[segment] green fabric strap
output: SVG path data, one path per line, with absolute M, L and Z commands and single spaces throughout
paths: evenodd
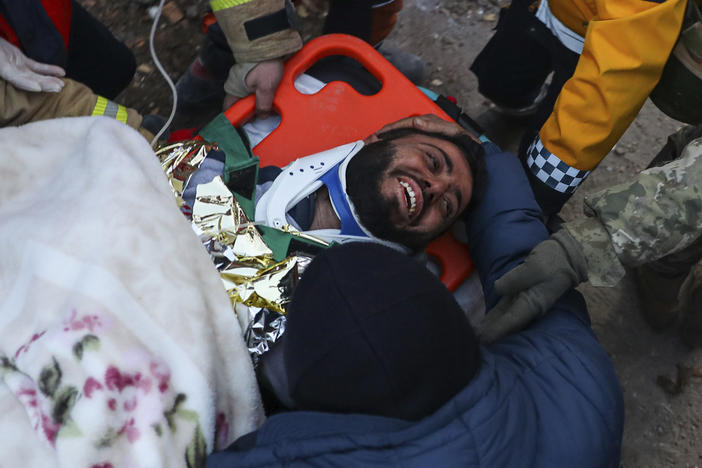
M 255 203 L 256 185 L 258 178 L 259 158 L 254 156 L 249 149 L 249 142 L 231 124 L 224 114 L 220 114 L 204 128 L 199 133 L 202 138 L 211 143 L 216 143 L 225 154 L 224 180 L 227 186 L 234 194 L 245 213 L 251 220 L 255 220 Z M 311 254 L 315 254 L 322 249 L 326 248 L 326 245 L 271 227 L 261 225 L 257 226 L 265 242 L 273 252 L 275 261 L 281 261 L 297 251 L 301 251 Z
M 254 220 L 255 206 L 256 183 L 258 178 L 259 158 L 254 156 L 249 149 L 249 143 L 245 135 L 240 134 L 223 114 L 220 114 L 198 133 L 202 138 L 211 143 L 216 143 L 225 154 L 224 182 L 233 192 L 242 208 L 250 219 Z
M 257 228 L 261 234 L 264 241 L 273 252 L 274 260 L 278 262 L 283 260 L 297 251 L 302 251 L 313 255 L 327 247 L 326 245 L 312 241 L 278 229 L 263 225 L 258 225 Z

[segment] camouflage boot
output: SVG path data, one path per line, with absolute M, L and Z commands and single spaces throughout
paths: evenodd
M 635 271 L 635 278 L 637 283 L 642 304 L 642 311 L 647 322 L 656 330 L 661 330 L 673 324 L 680 314 L 679 293 L 684 282 L 689 275 L 692 266 L 702 258 L 702 238 L 699 238 L 682 251 L 669 255 L 658 260 L 638 267 Z
M 681 288 L 680 295 L 680 311 L 682 316 L 681 331 L 681 337 L 685 343 L 694 348 L 702 346 L 702 262 L 698 262 L 692 269 Z

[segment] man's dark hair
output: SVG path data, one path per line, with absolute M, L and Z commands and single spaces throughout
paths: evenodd
M 377 134 L 381 141 L 370 144 L 372 145 L 383 142 L 391 142 L 400 138 L 418 134 L 448 141 L 458 147 L 468 163 L 473 181 L 473 185 L 471 199 L 463 213 L 458 217 L 461 217 L 474 209 L 482 201 L 487 185 L 488 175 L 485 160 L 485 153 L 484 148 L 467 134 L 461 134 L 454 136 L 449 136 L 444 134 L 419 130 L 411 128 L 401 128 Z

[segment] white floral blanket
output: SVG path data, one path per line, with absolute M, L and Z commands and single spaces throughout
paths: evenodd
M 204 466 L 205 455 L 260 425 L 263 415 L 253 370 L 235 317 L 217 271 L 177 207 L 165 177 L 147 142 L 137 132 L 110 119 L 86 117 L 39 122 L 16 128 L 0 129 L 0 388 L 0 467 L 64 466 L 94 468 Z

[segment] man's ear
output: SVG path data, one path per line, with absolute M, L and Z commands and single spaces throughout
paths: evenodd
M 376 135 L 378 134 L 374 133 L 367 137 L 363 140 L 365 146 L 366 145 L 379 141 L 381 139 Z

